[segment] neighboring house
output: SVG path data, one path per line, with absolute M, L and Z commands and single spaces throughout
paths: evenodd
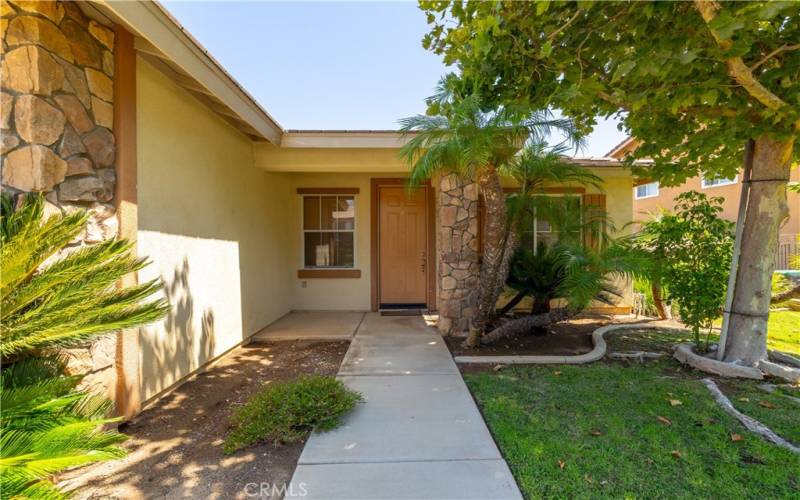
M 166 320 L 139 330 L 127 331 L 71 354 L 92 371 L 89 380 L 105 387 L 123 415 L 131 416 L 291 310 L 376 310 L 381 307 L 414 306 L 438 310 L 447 331 L 465 328 L 477 280 L 478 198 L 476 186 L 447 175 L 411 192 L 403 184 L 410 168 L 397 157 L 405 139 L 396 131 L 285 131 L 161 6 L 150 2 L 2 2 L 2 170 L 3 189 L 14 193 L 36 191 L 46 193 L 48 211 L 88 208 L 93 214 L 81 246 L 119 235 L 137 241 L 137 252 L 153 262 L 138 274 L 139 281 L 161 276 L 173 311 Z M 631 219 L 633 178 L 618 160 L 609 159 L 573 160 L 605 179 L 605 191 L 553 185 L 552 194 L 571 192 L 587 203 L 605 207 L 619 227 Z M 630 311 L 630 286 L 614 312 Z M 545 239 L 546 223 L 529 230 Z
M 637 183 L 633 190 L 633 207 L 635 220 L 644 220 L 663 209 L 672 210 L 674 206 L 674 198 L 681 193 L 692 190 L 702 192 L 710 196 L 723 198 L 721 216 L 732 221 L 736 221 L 738 214 L 742 183 L 742 171 L 733 178 L 718 178 L 708 179 L 702 176 L 691 178 L 679 186 L 670 187 L 660 186 L 658 182 Z M 781 229 L 778 251 L 776 257 L 776 269 L 788 269 L 791 265 L 791 256 L 799 252 L 797 239 L 800 234 L 800 194 L 789 192 L 787 196 L 789 208 L 789 218 Z M 637 144 L 634 138 L 628 138 L 609 152 L 606 156 L 621 160 L 628 153 L 635 149 Z M 791 169 L 790 178 L 792 182 L 800 182 L 800 168 Z

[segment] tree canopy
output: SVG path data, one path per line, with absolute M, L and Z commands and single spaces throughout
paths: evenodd
M 444 56 L 448 64 L 456 63 L 463 75 L 486 100 L 530 105 L 534 109 L 555 108 L 572 118 L 585 133 L 593 127 L 598 117 L 620 116 L 626 129 L 643 143 L 632 155 L 652 158 L 655 164 L 647 174 L 666 184 L 677 184 L 699 172 L 710 175 L 731 176 L 740 166 L 745 140 L 766 134 L 778 141 L 796 137 L 800 123 L 800 2 L 626 2 L 466 2 L 456 1 L 421 2 L 431 28 L 422 45 Z

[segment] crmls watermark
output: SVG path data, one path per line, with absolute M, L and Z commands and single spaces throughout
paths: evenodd
M 291 484 L 287 485 L 286 483 L 277 484 L 265 482 L 257 483 L 247 483 L 244 488 L 244 492 L 247 497 L 298 498 L 305 497 L 308 493 L 306 487 L 306 483 L 302 482 L 297 484 Z

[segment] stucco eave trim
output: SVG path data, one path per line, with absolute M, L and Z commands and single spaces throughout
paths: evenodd
M 281 127 L 233 77 L 162 7 L 156 2 L 97 0 L 96 4 L 115 21 L 125 25 L 128 30 L 147 41 L 162 52 L 164 56 L 207 89 L 261 135 L 275 145 L 280 145 L 283 132 Z
M 307 148 L 312 149 L 325 148 L 348 149 L 399 149 L 409 141 L 412 135 L 394 131 L 285 131 L 282 137 L 281 148 Z

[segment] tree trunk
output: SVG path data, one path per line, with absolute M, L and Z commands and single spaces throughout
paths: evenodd
M 566 320 L 574 315 L 574 313 L 564 308 L 559 308 L 547 313 L 533 316 L 525 316 L 505 323 L 491 332 L 482 336 L 480 343 L 485 345 L 490 344 L 504 338 L 530 332 L 535 328 L 539 328 Z
M 511 262 L 519 244 L 516 221 L 511 221 L 508 225 L 504 244 L 502 257 L 496 279 L 496 292 L 498 299 L 505 289 L 511 265 Z
M 544 297 L 536 296 L 533 303 L 531 313 L 533 315 L 537 315 L 547 313 L 551 310 L 549 297 Z
M 660 319 L 664 320 L 668 320 L 672 319 L 671 309 L 668 304 L 666 304 L 663 298 L 660 284 L 656 282 L 651 282 L 651 288 L 653 299 L 655 309 L 656 309 Z
M 755 366 L 767 357 L 766 341 L 772 277 L 780 227 L 788 216 L 786 188 L 789 176 L 794 138 L 778 141 L 763 135 L 755 140 L 752 174 L 742 235 L 739 264 L 737 271 L 730 315 L 730 322 L 723 360 L 747 366 Z
M 483 168 L 478 177 L 478 184 L 484 197 L 485 211 L 483 250 L 478 297 L 477 312 L 472 329 L 482 332 L 494 317 L 496 312 L 496 305 L 501 290 L 498 290 L 498 276 L 503 266 L 503 261 L 507 230 L 507 213 L 505 195 L 503 191 L 498 173 L 493 166 Z
M 771 301 L 772 304 L 780 303 L 785 301 L 796 297 L 800 297 L 800 284 L 790 289 L 772 296 Z
M 510 311 L 523 300 L 526 296 L 526 292 L 522 291 L 517 293 L 500 311 L 500 315 L 504 315 Z

